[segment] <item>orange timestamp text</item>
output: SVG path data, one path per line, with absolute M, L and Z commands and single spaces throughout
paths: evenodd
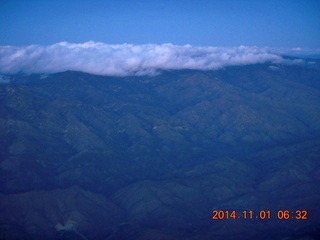
M 273 212 L 270 210 L 258 210 L 260 211 L 246 210 L 241 211 L 237 210 L 213 210 L 212 213 L 212 218 L 213 220 L 234 219 L 259 219 L 261 220 L 270 219 L 287 220 L 291 219 L 302 220 L 307 220 L 308 211 L 306 210 L 292 210 L 294 211 L 286 210 L 278 210 Z

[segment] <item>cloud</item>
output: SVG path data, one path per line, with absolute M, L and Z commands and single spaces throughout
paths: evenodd
M 212 70 L 233 65 L 242 65 L 267 62 L 280 62 L 283 60 L 281 56 L 275 53 L 270 52 L 267 48 L 249 47 L 244 46 L 227 48 L 225 47 L 198 47 L 187 45 L 180 46 L 171 44 L 164 44 L 160 45 L 152 44 L 137 45 L 129 44 L 121 44 L 113 45 L 91 41 L 78 44 L 62 42 L 48 46 L 33 45 L 21 47 L 11 46 L 0 46 L 0 73 L 15 73 L 19 72 L 34 73 L 50 73 L 68 71 L 66 70 L 79 71 L 101 75 L 111 75 L 118 76 L 154 74 L 161 70 L 193 69 L 202 70 Z
M 283 56 L 289 56 L 299 58 L 314 58 L 319 59 L 320 55 L 320 48 L 303 48 L 298 47 L 294 48 L 281 48 L 271 49 L 270 47 L 270 52 L 275 52 Z

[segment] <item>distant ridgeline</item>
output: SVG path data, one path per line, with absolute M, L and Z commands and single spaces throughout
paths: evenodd
M 91 75 L 86 73 L 68 71 L 54 74 L 2 74 L 0 81 L 0 239 L 136 239 L 140 240 L 161 239 L 240 239 L 306 239 L 315 240 L 320 238 L 320 65 L 318 59 L 299 64 L 269 63 L 227 67 L 213 71 L 179 70 L 162 72 L 157 75 L 116 77 Z

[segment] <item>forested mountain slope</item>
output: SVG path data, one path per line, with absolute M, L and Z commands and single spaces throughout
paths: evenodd
M 41 74 L 1 75 L 0 95 L 0 239 L 195 239 L 306 239 L 318 239 L 320 206 L 320 72 L 319 61 L 313 60 L 298 64 L 259 64 L 226 68 L 214 71 L 166 71 L 154 76 L 118 77 L 99 76 L 78 72 L 66 72 L 47 75 Z M 239 212 L 239 218 L 234 219 L 212 220 L 213 209 Z M 277 220 L 277 212 L 280 208 L 292 212 L 289 220 Z M 271 210 L 271 219 L 254 219 L 260 210 Z M 307 220 L 295 219 L 295 210 L 307 210 Z M 243 219 L 242 210 L 254 211 L 253 219 Z

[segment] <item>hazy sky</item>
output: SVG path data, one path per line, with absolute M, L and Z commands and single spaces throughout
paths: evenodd
M 287 48 L 297 47 L 306 48 L 320 48 L 320 0 L 270 0 L 266 1 L 252 0 L 205 0 L 144 0 L 107 0 L 103 1 L 87 0 L 0 0 L 0 45 L 28 45 L 33 44 L 48 45 L 63 41 L 78 43 L 93 41 L 114 44 L 128 43 L 139 44 L 156 43 L 154 44 L 171 43 L 179 45 L 188 44 L 206 46 L 237 46 L 241 45 L 254 46 L 282 47 Z

